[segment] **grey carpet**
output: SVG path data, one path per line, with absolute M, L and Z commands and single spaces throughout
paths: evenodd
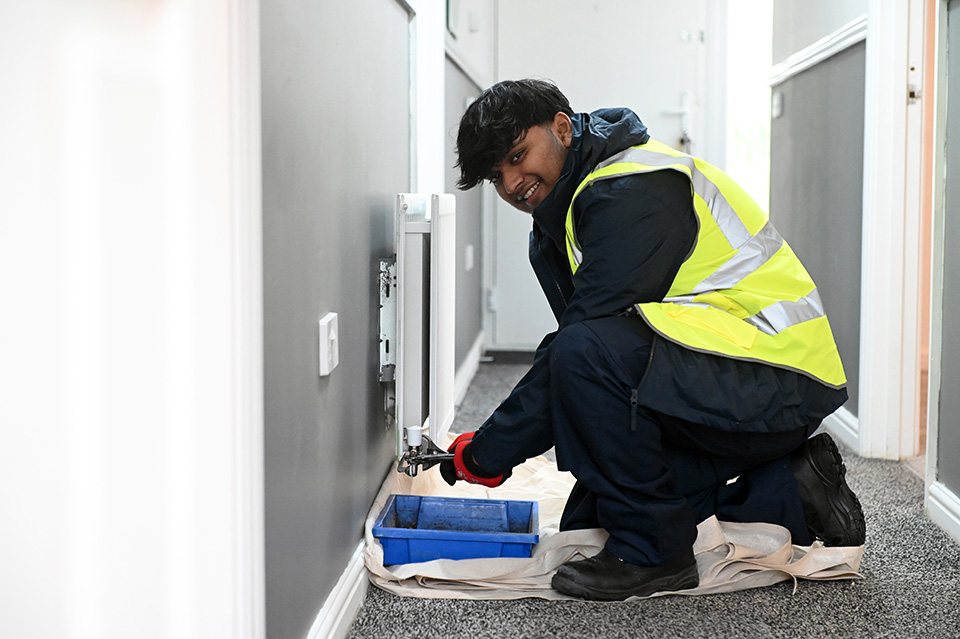
M 795 595 L 792 582 L 738 593 L 695 597 L 671 596 L 631 603 L 551 602 L 535 599 L 493 602 L 402 598 L 372 587 L 348 637 L 352 639 L 380 639 L 406 637 L 422 639 L 619 638 L 715 637 L 730 638 L 909 637 L 960 639 L 960 547 L 923 514 L 923 482 L 901 462 L 862 459 L 844 450 L 849 482 L 863 503 L 867 522 L 866 551 L 861 569 L 863 580 L 831 582 L 800 582 Z M 468 431 L 482 423 L 529 367 L 523 364 L 483 363 L 458 413 L 453 430 Z

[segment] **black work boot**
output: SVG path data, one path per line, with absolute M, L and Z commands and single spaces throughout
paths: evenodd
M 698 587 L 699 579 L 696 561 L 691 547 L 678 559 L 662 566 L 644 567 L 625 562 L 604 549 L 598 554 L 588 559 L 568 562 L 560 566 L 552 580 L 552 587 L 561 593 L 590 600 L 619 601 L 634 596 L 646 596 L 659 592 L 683 590 Z
M 828 434 L 823 433 L 808 440 L 791 455 L 791 462 L 809 533 L 812 538 L 821 540 L 825 546 L 858 546 L 865 543 L 865 521 L 860 502 L 847 484 L 845 478 L 846 470 L 836 444 Z

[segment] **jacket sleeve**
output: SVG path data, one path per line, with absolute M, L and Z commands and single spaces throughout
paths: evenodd
M 574 294 L 560 321 L 560 329 L 580 321 L 620 314 L 636 303 L 658 301 L 664 298 L 680 267 L 694 247 L 698 232 L 698 221 L 693 208 L 693 197 L 689 179 L 680 172 L 666 170 L 596 182 L 582 193 L 576 201 L 575 221 L 577 237 L 582 249 L 583 259 L 574 277 Z
M 553 446 L 553 433 L 549 409 L 549 362 L 547 357 L 549 346 L 557 334 L 553 332 L 544 337 L 537 349 L 533 365 L 508 396 L 483 424 L 470 444 L 470 453 L 483 470 L 494 476 L 505 472 L 531 458 L 544 453 Z
M 573 296 L 560 321 L 560 329 L 583 320 L 619 314 L 637 302 L 661 300 L 696 241 L 698 224 L 693 208 L 691 187 L 687 177 L 674 171 L 660 171 L 652 174 L 635 175 L 596 183 L 578 198 L 578 238 L 583 249 L 583 260 L 574 278 Z M 471 453 L 481 468 L 493 475 L 502 473 L 553 447 L 553 431 L 550 419 L 550 393 L 548 349 L 556 334 L 551 332 L 541 342 L 530 370 L 482 426 L 470 446 Z

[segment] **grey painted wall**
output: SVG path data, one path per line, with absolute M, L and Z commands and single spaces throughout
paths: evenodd
M 385 431 L 381 392 L 376 377 L 378 365 L 376 259 L 393 253 L 394 194 L 410 189 L 408 17 L 395 0 L 358 0 L 334 3 L 299 0 L 275 0 L 261 4 L 265 410 L 266 606 L 267 636 L 271 639 L 303 639 L 360 540 L 366 512 L 390 465 L 394 443 L 392 432 Z M 329 377 L 318 377 L 318 318 L 330 311 L 339 312 L 340 364 Z
M 831 34 L 862 15 L 868 13 L 869 0 L 776 0 L 774 5 L 773 20 L 773 63 L 777 64 L 796 52 Z
M 477 338 L 482 328 L 481 187 L 460 192 L 455 185 L 460 173 L 454 167 L 456 160 L 455 148 L 457 132 L 460 118 L 465 109 L 465 101 L 476 97 L 481 91 L 448 57 L 445 64 L 445 117 L 446 145 L 445 164 L 446 168 L 445 187 L 446 192 L 456 194 L 457 218 L 456 333 L 455 366 L 460 367 Z M 466 271 L 465 256 L 468 245 L 473 247 L 474 258 L 472 270 Z
M 848 379 L 849 400 L 845 408 L 857 415 L 860 324 L 860 269 L 862 214 L 865 45 L 860 43 L 781 83 L 772 90 L 783 94 L 784 115 L 771 121 L 771 219 L 776 227 L 796 252 L 817 284 L 835 335 Z
M 960 246 L 960 57 L 955 46 L 948 46 L 947 119 L 946 181 L 944 226 L 942 323 L 940 399 L 938 433 L 938 461 L 937 478 L 956 494 L 960 494 L 960 395 L 956 392 L 960 385 L 960 326 L 960 253 L 955 247 Z M 948 23 L 950 45 L 960 42 L 960 3 L 955 0 L 949 4 Z

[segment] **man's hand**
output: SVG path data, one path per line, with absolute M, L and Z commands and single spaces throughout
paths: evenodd
M 444 462 L 440 464 L 440 472 L 445 481 L 452 486 L 460 479 L 470 483 L 479 484 L 489 487 L 495 487 L 500 485 L 510 476 L 509 472 L 495 476 L 491 476 L 480 468 L 467 449 L 476 433 L 470 432 L 459 435 L 447 450 L 455 455 L 453 462 Z

